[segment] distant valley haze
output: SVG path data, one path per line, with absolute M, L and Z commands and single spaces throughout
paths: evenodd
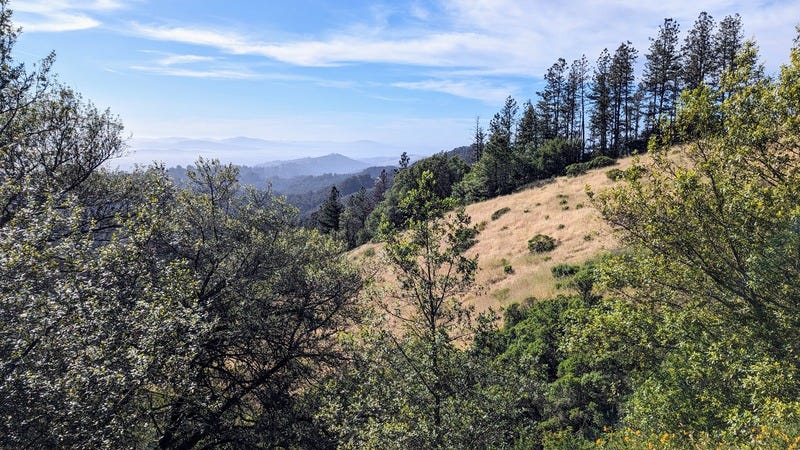
M 128 170 L 137 165 L 147 165 L 154 162 L 160 162 L 168 167 L 192 165 L 198 157 L 219 159 L 223 163 L 252 166 L 276 165 L 282 162 L 306 158 L 314 158 L 334 154 L 349 158 L 363 163 L 363 167 L 395 165 L 404 151 L 416 157 L 425 156 L 433 152 L 422 153 L 395 145 L 363 140 L 348 142 L 302 141 L 275 141 L 240 136 L 226 139 L 211 139 L 176 137 L 140 139 L 133 138 L 129 141 L 126 155 L 109 161 L 108 167 Z M 344 170 L 352 166 L 347 164 L 338 166 L 331 160 L 326 167 L 318 167 L 317 173 L 302 173 L 302 175 L 316 175 L 326 173 L 349 173 L 356 170 Z M 294 176 L 297 174 L 286 174 L 286 176 Z

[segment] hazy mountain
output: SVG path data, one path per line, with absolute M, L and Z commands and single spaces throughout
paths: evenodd
M 276 177 L 287 178 L 308 175 L 320 175 L 328 173 L 337 174 L 351 174 L 367 168 L 371 165 L 336 153 L 332 153 L 321 157 L 309 157 L 284 161 L 276 161 L 259 164 L 254 166 L 262 169 L 267 178 L 272 178 Z
M 396 163 L 401 153 L 408 150 L 394 145 L 365 140 L 348 142 L 304 141 L 274 141 L 248 137 L 238 137 L 223 139 L 193 139 L 181 137 L 169 137 L 167 138 L 134 138 L 129 143 L 129 154 L 109 162 L 111 167 L 129 168 L 136 164 L 148 164 L 154 161 L 162 162 L 167 166 L 190 165 L 200 156 L 207 158 L 216 158 L 225 163 L 254 166 L 270 161 L 282 161 L 321 156 L 336 153 L 355 160 L 370 159 L 364 167 L 379 165 L 387 165 L 387 162 Z

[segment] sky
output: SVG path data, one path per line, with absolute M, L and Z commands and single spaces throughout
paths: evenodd
M 800 16 L 800 1 L 768 0 L 551 1 L 535 0 L 429 0 L 386 1 L 344 0 L 225 0 L 9 0 L 15 23 L 23 28 L 15 50 L 17 59 L 32 63 L 55 50 L 58 78 L 101 108 L 109 108 L 122 119 L 134 149 L 139 141 L 177 136 L 195 139 L 221 139 L 242 136 L 284 142 L 344 143 L 369 140 L 416 154 L 428 154 L 470 143 L 477 115 L 485 125 L 510 94 L 520 102 L 534 98 L 545 70 L 561 56 L 569 62 L 585 54 L 592 63 L 606 46 L 610 51 L 628 39 L 639 51 L 639 65 L 643 63 L 649 40 L 665 17 L 674 17 L 681 25 L 682 37 L 703 10 L 718 20 L 733 12 L 742 15 L 746 37 L 757 39 L 768 70 L 774 72 L 786 61 Z M 287 151 L 284 160 L 316 152 L 298 145 Z

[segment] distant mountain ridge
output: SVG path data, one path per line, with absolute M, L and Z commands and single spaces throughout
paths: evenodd
M 327 173 L 336 174 L 345 174 L 356 173 L 369 167 L 369 164 L 361 161 L 350 158 L 338 153 L 332 153 L 319 157 L 308 157 L 284 161 L 275 161 L 258 164 L 254 167 L 263 169 L 264 175 L 268 178 L 272 178 L 277 177 L 286 178 L 309 175 L 322 175 Z
M 210 139 L 177 137 L 157 138 L 134 138 L 129 143 L 129 154 L 111 161 L 111 166 L 116 165 L 123 168 L 129 168 L 136 164 L 146 165 L 155 161 L 162 162 L 167 166 L 189 165 L 194 163 L 198 157 L 215 158 L 224 163 L 253 166 L 262 164 L 268 161 L 285 161 L 294 160 L 293 156 L 319 157 L 337 154 L 359 161 L 366 160 L 366 166 L 387 165 L 388 161 L 396 162 L 404 149 L 395 145 L 366 140 L 346 142 L 311 141 L 276 141 L 241 136 L 227 139 Z

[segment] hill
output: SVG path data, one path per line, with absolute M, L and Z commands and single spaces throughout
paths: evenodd
M 605 174 L 611 167 L 592 170 L 578 177 L 558 177 L 516 193 L 469 205 L 466 210 L 480 231 L 476 244 L 468 251 L 471 256 L 478 255 L 479 268 L 477 283 L 481 288 L 480 293 L 464 299 L 482 311 L 491 306 L 497 310 L 514 302 L 520 302 L 530 297 L 545 298 L 561 293 L 551 272 L 553 266 L 560 263 L 579 264 L 620 246 L 609 227 L 592 206 L 585 191 L 587 185 L 597 191 L 614 184 Z M 527 241 L 540 232 L 557 239 L 558 245 L 553 251 L 542 254 L 533 254 L 528 250 Z M 352 252 L 357 258 L 367 258 L 378 246 L 369 244 Z M 619 159 L 616 168 L 624 169 L 631 164 L 632 158 Z M 494 220 L 492 215 L 505 209 L 509 209 Z M 509 264 L 514 271 L 507 273 L 503 268 Z

